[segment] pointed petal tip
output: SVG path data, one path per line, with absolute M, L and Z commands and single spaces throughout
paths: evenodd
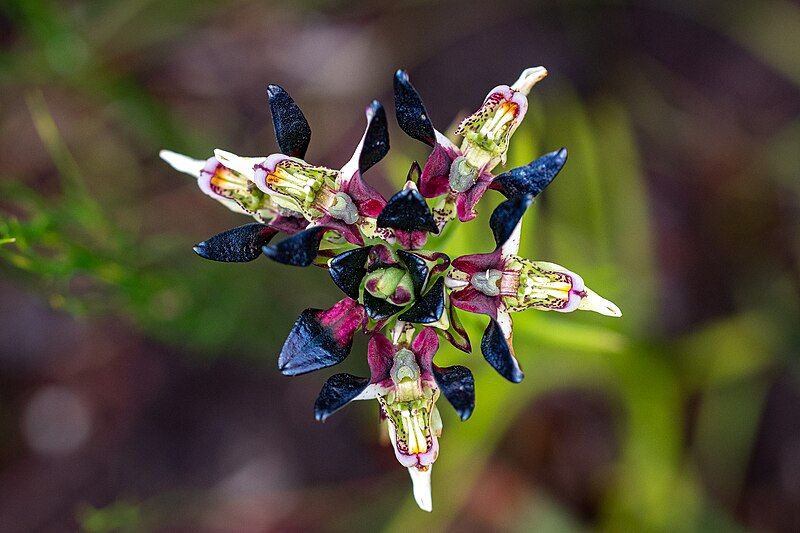
M 206 164 L 206 160 L 198 160 L 179 153 L 168 150 L 159 150 L 159 157 L 177 171 L 185 173 L 199 179 L 202 170 Z
M 409 78 L 408 73 L 406 70 L 402 69 L 398 69 L 395 73 L 394 77 L 397 81 L 402 82 L 408 82 Z
M 580 300 L 579 309 L 584 310 L 593 311 L 603 315 L 617 318 L 622 316 L 622 313 L 618 306 L 612 302 L 602 297 L 593 291 L 587 288 L 585 297 Z
M 546 68 L 542 66 L 538 66 L 536 67 L 531 67 L 526 69 L 522 72 L 517 80 L 511 87 L 511 88 L 520 92 L 526 95 L 530 92 L 534 85 L 543 79 L 549 74 Z
M 267 88 L 267 93 L 270 98 L 273 98 L 278 94 L 284 90 L 279 85 L 273 84 L 269 84 Z
M 415 467 L 409 467 L 408 470 L 412 481 L 413 493 L 415 500 L 420 509 L 428 512 L 432 512 L 431 479 L 431 475 L 432 465 L 425 470 L 419 470 Z

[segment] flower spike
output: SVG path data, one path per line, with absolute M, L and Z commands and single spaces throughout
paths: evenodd
M 299 107 L 285 90 L 278 85 L 268 85 L 267 92 L 270 109 L 272 114 L 275 133 L 281 152 L 291 157 L 304 158 L 311 138 L 311 130 L 306 118 Z

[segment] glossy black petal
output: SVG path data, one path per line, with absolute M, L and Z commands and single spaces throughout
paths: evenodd
M 473 375 L 469 369 L 464 366 L 457 365 L 449 367 L 441 368 L 433 366 L 433 374 L 436 382 L 442 393 L 456 410 L 462 421 L 467 420 L 471 415 L 474 409 L 475 403 L 475 384 Z
M 331 259 L 329 263 L 329 272 L 335 284 L 349 297 L 355 299 L 359 299 L 360 285 L 363 278 L 367 273 L 366 264 L 372 246 L 358 248 L 344 252 Z
M 411 276 L 415 291 L 416 296 L 420 295 L 425 283 L 429 270 L 426 261 L 417 255 L 403 250 L 398 250 L 397 254 L 399 258 L 405 265 L 407 270 Z
M 281 152 L 285 155 L 304 159 L 311 137 L 311 129 L 301 110 L 285 90 L 277 85 L 269 85 L 267 91 L 276 136 Z
M 498 190 L 508 198 L 529 195 L 536 196 L 550 184 L 565 164 L 567 157 L 567 148 L 562 149 L 545 154 L 527 165 L 513 169 L 498 176 L 492 181 L 491 188 Z
M 348 355 L 352 346 L 353 335 L 364 323 L 364 310 L 356 301 L 346 299 L 341 301 L 328 310 L 305 309 L 298 318 L 288 336 L 279 354 L 278 367 L 284 375 L 298 375 L 341 363 Z
M 193 249 L 197 255 L 206 259 L 223 262 L 249 262 L 261 256 L 262 249 L 279 231 L 265 224 L 257 223 L 251 223 L 222 232 L 196 245 Z
M 490 218 L 489 224 L 494 236 L 497 247 L 502 246 L 508 239 L 511 235 L 524 214 L 533 201 L 533 196 L 529 195 L 524 195 L 506 200 L 497 206 L 493 212 Z
M 318 254 L 320 243 L 326 228 L 322 227 L 314 227 L 302 231 L 274 245 L 269 245 L 262 248 L 264 255 L 277 262 L 284 264 L 295 266 L 307 266 L 311 265 Z
M 416 231 L 425 231 L 438 234 L 439 230 L 431 212 L 425 200 L 415 187 L 407 187 L 397 193 L 390 199 L 377 218 L 377 226 L 397 229 L 409 232 Z
M 325 383 L 314 405 L 315 416 L 318 421 L 324 421 L 331 415 L 343 407 L 355 398 L 366 389 L 370 382 L 370 378 L 365 378 L 354 376 L 350 374 L 343 373 L 331 376 Z
M 390 317 L 400 312 L 403 308 L 390 303 L 390 302 L 374 296 L 368 292 L 364 291 L 363 300 L 363 304 L 369 317 L 374 320 L 382 320 Z
M 484 357 L 487 361 L 501 376 L 514 383 L 522 382 L 524 375 L 499 325 L 494 319 L 491 319 L 483 335 L 481 342 L 481 350 Z
M 374 99 L 370 105 L 371 117 L 365 134 L 364 141 L 359 158 L 359 169 L 361 174 L 365 173 L 367 170 L 380 161 L 389 152 L 389 142 L 388 125 L 385 111 L 381 103 Z
M 445 303 L 444 292 L 444 277 L 440 277 L 428 291 L 425 295 L 417 299 L 411 308 L 397 318 L 409 322 L 427 324 L 438 321 L 441 317 L 444 310 Z
M 403 70 L 399 70 L 395 73 L 394 80 L 395 111 L 398 124 L 405 133 L 411 137 L 432 147 L 436 144 L 434 128 L 421 98 L 409 80 L 407 72 Z

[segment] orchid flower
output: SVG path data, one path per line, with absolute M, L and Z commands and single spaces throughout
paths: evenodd
M 364 245 L 363 234 L 373 238 L 380 232 L 376 227 L 376 218 L 386 204 L 386 200 L 362 179 L 363 173 L 383 158 L 389 149 L 388 131 L 385 112 L 381 104 L 375 99 L 366 109 L 367 125 L 365 132 L 350 160 L 340 170 L 309 164 L 300 157 L 277 152 L 264 158 L 250 157 L 241 157 L 226 151 L 215 150 L 215 156 L 230 168 L 235 169 L 250 180 L 279 207 L 304 218 L 309 222 L 309 231 L 314 232 L 317 227 L 337 231 L 349 244 Z
M 577 310 L 587 310 L 614 317 L 622 316 L 618 307 L 586 287 L 581 276 L 555 263 L 528 260 L 519 256 L 520 233 L 523 215 L 533 200 L 531 194 L 507 200 L 499 205 L 491 215 L 490 224 L 496 243 L 494 252 L 461 256 L 452 261 L 453 270 L 447 275 L 446 284 L 451 289 L 450 300 L 453 306 L 471 312 L 489 315 L 490 321 L 482 337 L 481 347 L 484 357 L 503 377 L 513 382 L 520 382 L 524 377 L 514 353 L 512 342 L 512 322 L 510 313 L 531 309 L 566 313 Z
M 495 180 L 494 169 L 501 164 L 505 164 L 510 138 L 525 116 L 528 104 L 527 95 L 535 84 L 547 75 L 545 67 L 533 67 L 524 70 L 513 85 L 499 85 L 489 92 L 480 108 L 461 122 L 455 133 L 463 137 L 460 148 L 434 127 L 420 96 L 409 80 L 408 74 L 402 70 L 397 71 L 394 82 L 395 102 L 398 123 L 408 135 L 434 148 L 422 171 L 419 188 L 425 198 L 434 198 L 446 195 L 436 208 L 437 222 L 441 227 L 456 215 L 461 222 L 472 220 L 476 216 L 475 207 L 482 196 Z M 562 167 L 566 158 L 566 150 L 559 150 Z M 524 192 L 536 195 L 541 189 L 530 189 Z
M 522 217 L 537 195 L 550 184 L 566 163 L 566 148 L 550 152 L 521 167 L 495 175 L 494 168 L 505 163 L 510 139 L 525 115 L 529 90 L 548 73 L 543 67 L 526 69 L 513 85 L 493 88 L 480 108 L 461 123 L 455 132 L 463 138 L 459 148 L 433 127 L 422 101 L 403 70 L 397 71 L 394 81 L 396 116 L 403 131 L 434 148 L 423 167 L 413 161 L 402 188 L 387 201 L 363 180 L 363 174 L 385 156 L 389 148 L 387 117 L 380 103 L 374 100 L 366 110 L 366 129 L 350 160 L 337 170 L 304 161 L 312 133 L 303 113 L 284 89 L 270 84 L 267 92 L 280 153 L 259 157 L 243 157 L 218 149 L 209 160 L 197 160 L 164 150 L 160 156 L 178 170 L 194 176 L 202 192 L 236 212 L 252 216 L 256 221 L 225 231 L 194 246 L 195 253 L 207 259 L 229 262 L 251 261 L 263 255 L 281 264 L 324 268 L 345 296 L 326 309 L 310 308 L 300 312 L 281 349 L 276 362 L 281 373 L 290 377 L 337 365 L 350 355 L 356 333 L 369 335 L 367 354 L 369 378 L 339 372 L 325 382 L 314 407 L 317 420 L 323 421 L 353 400 L 376 399 L 397 459 L 411 474 L 414 498 L 421 509 L 432 511 L 431 471 L 438 454 L 443 422 L 435 402 L 444 395 L 464 422 L 475 409 L 475 384 L 471 370 L 461 365 L 440 368 L 433 362 L 441 336 L 461 352 L 472 353 L 471 341 L 456 310 L 486 314 L 491 318 L 480 343 L 484 358 L 504 377 L 515 383 L 524 378 L 513 350 L 511 312 L 535 309 L 563 312 L 584 309 L 619 317 L 619 308 L 587 288 L 579 275 L 551 262 L 532 261 L 518 256 Z M 461 256 L 453 261 L 442 249 L 426 249 L 430 235 L 438 235 L 446 223 L 456 218 L 465 223 L 475 217 L 475 206 L 489 187 L 508 198 L 493 211 L 489 223 L 496 246 L 494 252 Z M 277 243 L 271 242 L 280 232 L 288 235 Z
M 377 399 L 387 422 L 388 434 L 398 461 L 409 470 L 413 485 L 413 493 L 420 508 L 431 512 L 430 478 L 432 466 L 439 453 L 438 439 L 442 431 L 442 420 L 436 404 L 441 392 L 454 407 L 462 421 L 470 417 L 475 405 L 474 378 L 468 368 L 457 365 L 441 369 L 432 363 L 438 348 L 438 337 L 435 330 L 425 327 L 409 342 L 413 330 L 400 323 L 396 329 L 402 333 L 394 344 L 381 334 L 373 335 L 368 344 L 368 361 L 371 378 L 361 378 L 348 374 L 334 374 L 324 385 L 315 404 L 316 419 L 323 421 L 353 400 Z

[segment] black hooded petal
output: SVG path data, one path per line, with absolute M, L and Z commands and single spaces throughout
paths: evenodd
M 363 300 L 363 304 L 369 317 L 374 320 L 382 320 L 390 317 L 402 311 L 403 307 L 397 306 L 385 300 L 374 296 L 368 292 L 364 290 Z
M 536 196 L 550 184 L 565 164 L 567 157 L 567 148 L 562 149 L 545 154 L 527 165 L 513 169 L 498 176 L 492 181 L 491 188 L 498 190 L 508 198 L 529 195 Z
M 276 136 L 281 152 L 285 155 L 304 159 L 311 137 L 311 129 L 303 113 L 294 101 L 284 89 L 277 85 L 269 85 L 267 91 Z
M 253 261 L 261 255 L 262 249 L 279 231 L 265 224 L 257 223 L 251 223 L 222 232 L 196 245 L 193 249 L 197 255 L 206 259 L 223 262 L 246 262 Z
M 416 296 L 420 295 L 425 283 L 429 270 L 426 261 L 421 257 L 413 253 L 408 252 L 404 250 L 398 250 L 397 254 L 399 258 L 405 265 L 407 270 L 411 276 L 415 291 Z
M 370 109 L 371 117 L 365 134 L 364 141 L 359 158 L 359 170 L 362 175 L 370 168 L 381 160 L 389 152 L 389 142 L 388 125 L 385 111 L 381 103 L 374 99 L 370 105 Z
M 324 233 L 328 230 L 323 227 L 314 227 L 302 231 L 274 245 L 269 245 L 262 248 L 264 255 L 277 262 L 284 264 L 295 266 L 308 266 L 312 264 L 318 254 L 320 243 Z
M 502 246 L 508 239 L 511 235 L 524 214 L 533 201 L 533 195 L 524 195 L 506 200 L 497 206 L 493 212 L 490 218 L 489 224 L 494 236 L 497 247 Z
M 348 356 L 352 347 L 353 334 L 364 324 L 365 316 L 363 307 L 353 300 L 344 299 L 328 310 L 305 309 L 298 318 L 288 336 L 279 354 L 278 367 L 284 375 L 299 375 L 340 363 Z
M 458 413 L 462 421 L 466 421 L 471 415 L 474 409 L 475 403 L 475 384 L 473 375 L 469 369 L 464 366 L 457 365 L 449 367 L 441 368 L 433 366 L 433 372 L 435 380 L 441 391 Z
M 407 186 L 390 199 L 377 218 L 377 226 L 397 229 L 409 232 L 416 231 L 426 231 L 431 233 L 438 234 L 439 230 L 428 206 L 424 199 L 415 186 Z
M 359 299 L 360 285 L 362 280 L 367 273 L 366 264 L 372 246 L 358 248 L 344 252 L 331 259 L 329 263 L 329 272 L 335 284 L 348 296 L 353 299 Z
M 409 80 L 407 72 L 403 70 L 399 70 L 395 73 L 394 80 L 395 111 L 398 124 L 405 133 L 411 137 L 432 147 L 436 144 L 434 128 L 421 98 Z
M 370 378 L 365 378 L 354 376 L 350 374 L 343 373 L 331 376 L 325 383 L 319 394 L 314 406 L 315 416 L 318 421 L 324 421 L 331 415 L 346 405 L 366 389 L 370 382 Z
M 440 277 L 428 291 L 425 295 L 417 299 L 411 308 L 397 318 L 409 322 L 427 324 L 437 322 L 441 317 L 444 310 L 445 303 L 444 290 L 444 277 Z
M 524 375 L 499 325 L 496 320 L 491 319 L 483 335 L 481 342 L 481 350 L 484 357 L 487 361 L 501 376 L 514 383 L 522 382 Z

